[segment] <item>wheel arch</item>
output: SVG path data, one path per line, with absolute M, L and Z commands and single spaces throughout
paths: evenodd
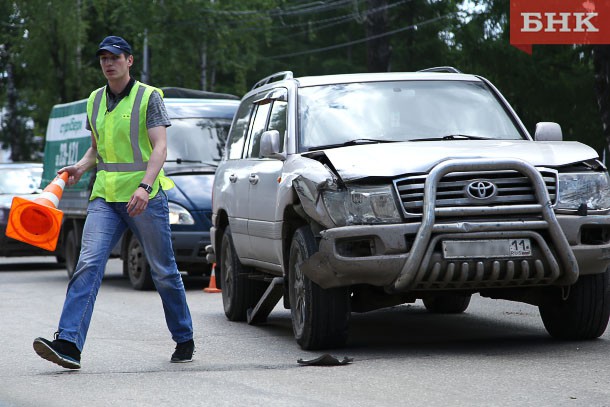
M 309 225 L 314 233 L 314 237 L 318 240 L 318 232 L 325 228 L 309 217 L 305 212 L 298 198 L 295 204 L 285 207 L 283 215 L 282 246 L 282 267 L 285 289 L 283 299 L 285 309 L 290 309 L 290 300 L 288 286 L 288 277 L 290 253 L 290 249 L 293 237 L 296 231 L 303 226 Z

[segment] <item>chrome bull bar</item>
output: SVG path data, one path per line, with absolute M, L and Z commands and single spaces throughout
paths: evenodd
M 542 176 L 534 166 L 522 160 L 514 158 L 495 159 L 491 161 L 487 159 L 473 158 L 475 159 L 452 159 L 440 163 L 431 170 L 424 184 L 424 195 L 422 221 L 414 240 L 409 256 L 391 287 L 391 291 L 405 291 L 421 280 L 427 271 L 428 262 L 431 251 L 431 238 L 434 233 L 447 234 L 481 232 L 547 230 L 557 257 L 557 266 L 562 272 L 554 283 L 560 285 L 570 285 L 576 282 L 579 272 L 576 258 L 557 220 Z M 435 204 L 438 184 L 444 175 L 454 172 L 494 171 L 494 170 L 515 170 L 528 177 L 533 185 L 536 199 L 538 203 L 529 205 L 465 207 L 437 208 Z M 542 220 L 522 221 L 464 222 L 452 224 L 435 224 L 436 216 L 492 215 L 494 214 L 536 214 L 541 216 Z

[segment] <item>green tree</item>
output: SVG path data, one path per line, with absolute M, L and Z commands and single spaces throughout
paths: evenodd
M 10 149 L 10 160 L 15 161 L 32 160 L 36 158 L 36 149 L 33 142 L 34 136 L 30 115 L 29 106 L 21 99 L 18 85 L 21 81 L 19 68 L 19 38 L 23 33 L 22 21 L 19 9 L 12 3 L 3 2 L 0 6 L 0 15 L 4 16 L 0 23 L 0 84 L 0 100 L 5 108 L 0 110 L 0 142 L 2 149 Z
M 535 130 L 535 123 L 543 121 L 555 121 L 561 125 L 565 139 L 584 142 L 600 152 L 605 144 L 601 131 L 600 112 L 597 108 L 594 84 L 594 72 L 587 47 L 568 45 L 534 45 L 532 55 L 528 55 L 510 45 L 508 13 L 510 9 L 509 0 L 478 0 L 469 4 L 476 4 L 476 8 L 463 13 L 464 18 L 455 30 L 455 44 L 449 59 L 464 72 L 479 74 L 491 80 L 500 90 L 518 113 L 532 135 Z
M 29 148 L 32 135 L 43 136 L 51 105 L 87 97 L 91 91 L 104 83 L 95 54 L 96 47 L 105 35 L 120 35 L 130 42 L 134 50 L 135 63 L 131 74 L 156 86 L 177 86 L 231 93 L 240 95 L 261 78 L 277 71 L 292 70 L 297 75 L 309 75 L 374 71 L 412 71 L 432 66 L 453 65 L 463 71 L 488 77 L 503 92 L 532 133 L 538 121 L 557 121 L 562 125 L 565 139 L 582 141 L 600 150 L 610 141 L 607 100 L 608 57 L 601 48 L 577 46 L 534 46 L 534 56 L 527 55 L 509 45 L 508 18 L 510 0 L 333 0 L 314 2 L 291 0 L 155 0 L 147 2 L 132 0 L 6 0 L 0 4 L 0 103 L 13 119 L 3 121 L 2 141 L 13 145 L 17 155 Z
M 82 0 L 68 1 L 26 0 L 15 0 L 22 13 L 26 35 L 22 39 L 23 52 L 21 59 L 22 68 L 27 74 L 28 99 L 37 107 L 37 115 L 47 115 L 52 105 L 56 103 L 63 103 L 84 97 L 83 85 L 91 75 L 92 66 L 90 61 L 83 61 L 82 54 L 85 44 L 85 34 L 88 27 L 86 21 L 82 18 L 84 6 Z

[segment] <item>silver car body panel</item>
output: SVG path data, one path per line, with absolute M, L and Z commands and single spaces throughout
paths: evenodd
M 545 166 L 556 167 L 597 158 L 598 154 L 593 148 L 577 142 L 536 142 L 528 140 L 448 140 L 444 141 L 406 142 L 361 145 L 325 150 L 325 154 L 332 163 L 343 181 L 349 182 L 366 177 L 395 177 L 403 174 L 426 173 L 441 162 L 450 159 L 476 159 L 481 158 L 492 159 L 516 158 L 524 160 L 535 166 Z

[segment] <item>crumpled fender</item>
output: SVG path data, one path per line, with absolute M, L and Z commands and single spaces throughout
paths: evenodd
M 301 156 L 297 158 L 295 164 L 287 163 L 286 170 L 284 174 L 284 180 L 291 183 L 298 196 L 304 211 L 308 216 L 326 228 L 336 227 L 328 214 L 322 200 L 321 191 L 325 189 L 336 189 L 338 179 L 336 174 L 334 174 L 330 168 L 319 161 Z M 294 173 L 290 171 L 290 167 L 297 169 Z

